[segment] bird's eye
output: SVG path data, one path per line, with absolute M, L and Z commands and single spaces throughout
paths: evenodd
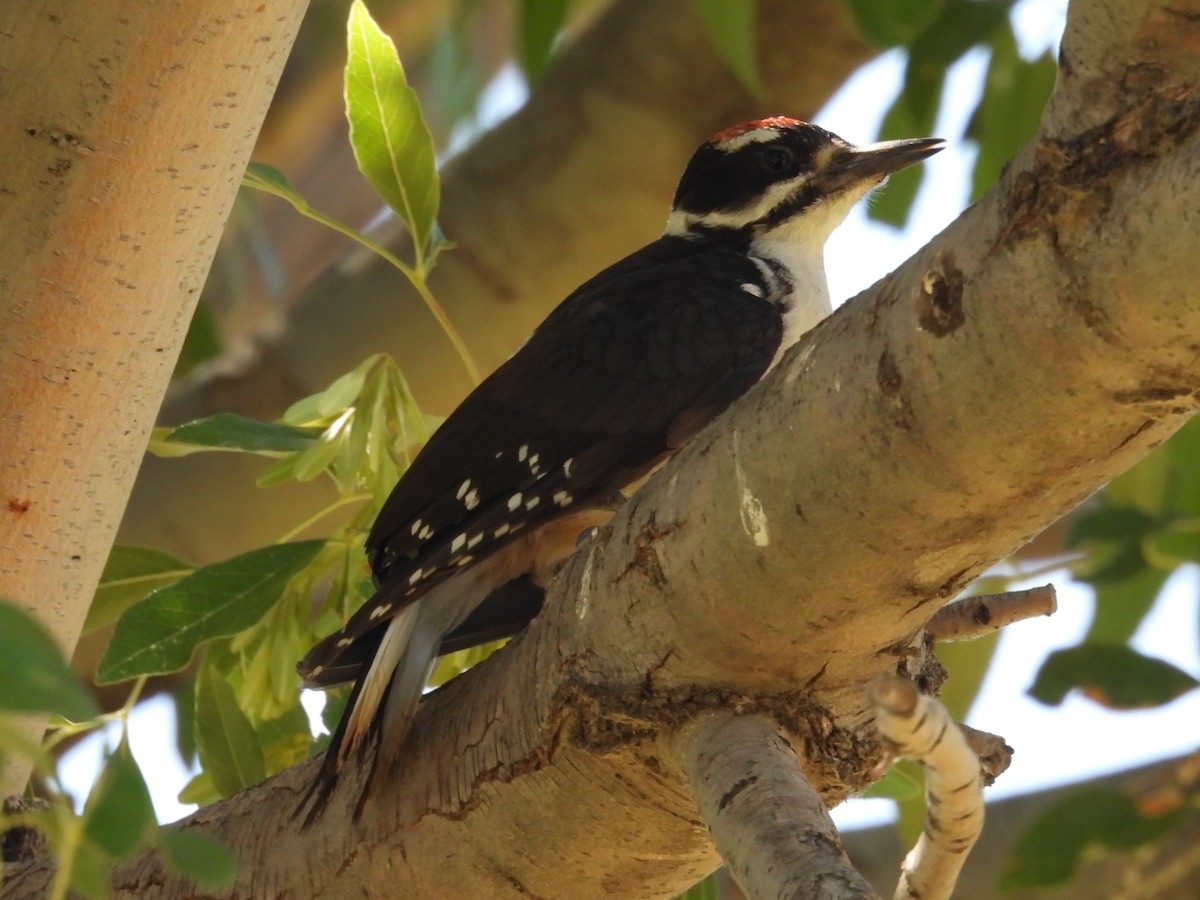
M 759 157 L 761 165 L 769 172 L 776 173 L 786 172 L 795 169 L 795 158 L 791 150 L 785 147 L 774 146 L 764 148 L 761 152 Z

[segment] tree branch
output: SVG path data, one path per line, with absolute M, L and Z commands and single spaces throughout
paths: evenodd
M 721 712 L 701 718 L 694 725 L 681 730 L 678 747 L 696 802 L 729 871 L 748 896 L 757 900 L 772 898 L 871 898 L 878 897 L 850 864 L 824 801 L 807 780 L 794 751 L 769 719 Z
M 867 692 L 876 712 L 876 721 L 882 740 L 894 755 L 920 761 L 925 769 L 926 813 L 921 836 L 903 864 L 893 900 L 949 900 L 963 864 L 983 828 L 984 817 L 983 782 L 979 760 L 964 735 L 941 703 L 921 693 L 910 679 L 884 675 L 870 683 Z
M 995 631 L 1015 622 L 1038 616 L 1048 616 L 1056 611 L 1056 593 L 1053 585 L 1048 584 L 1027 590 L 997 594 L 984 594 L 963 598 L 940 609 L 930 620 L 925 629 L 928 636 L 935 642 L 972 639 Z

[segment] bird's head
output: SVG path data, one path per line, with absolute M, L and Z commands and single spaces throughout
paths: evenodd
M 692 157 L 678 185 L 666 231 L 667 235 L 729 237 L 750 243 L 780 239 L 814 245 L 818 250 L 858 200 L 885 181 L 887 176 L 924 159 L 944 148 L 944 140 L 933 138 L 891 141 L 858 147 L 813 124 L 784 116 L 747 123 L 719 132 L 703 144 Z

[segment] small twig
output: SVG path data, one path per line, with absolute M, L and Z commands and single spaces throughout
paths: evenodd
M 926 817 L 921 837 L 905 859 L 893 900 L 946 900 L 950 897 L 963 863 L 982 830 L 984 813 L 980 764 L 967 739 L 939 701 L 921 694 L 912 682 L 894 675 L 877 679 L 868 686 L 868 696 L 875 707 L 879 734 L 896 755 L 916 759 L 924 765 L 926 773 Z
M 933 615 L 926 626 L 926 633 L 935 641 L 963 640 L 976 638 L 1019 621 L 1041 615 L 1051 615 L 1057 610 L 1056 593 L 1053 585 L 1048 584 L 1043 586 L 1021 591 L 978 595 L 962 599 L 946 606 Z
M 734 878 L 750 898 L 874 898 L 878 897 L 849 862 L 823 800 L 806 778 L 794 751 L 768 718 L 727 713 L 710 716 L 680 731 L 676 744 L 702 818 L 709 828 L 716 847 Z
M 991 786 L 997 777 L 1007 770 L 1011 764 L 1014 751 L 1002 737 L 959 723 L 958 727 L 962 732 L 969 746 L 978 758 L 985 786 Z

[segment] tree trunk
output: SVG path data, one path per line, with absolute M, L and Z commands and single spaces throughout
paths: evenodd
M 0 133 L 0 244 L 8 251 L 0 281 L 0 484 L 0 595 L 34 614 L 68 653 L 73 648 L 130 492 L 146 442 L 256 134 L 305 5 L 297 0 L 173 0 L 134 10 L 119 0 L 11 0 L 0 7 L 0 56 L 5 128 Z M 27 767 L 10 761 L 0 779 L 0 794 L 18 793 L 28 777 Z M 45 720 L 30 719 L 29 734 L 39 738 Z

